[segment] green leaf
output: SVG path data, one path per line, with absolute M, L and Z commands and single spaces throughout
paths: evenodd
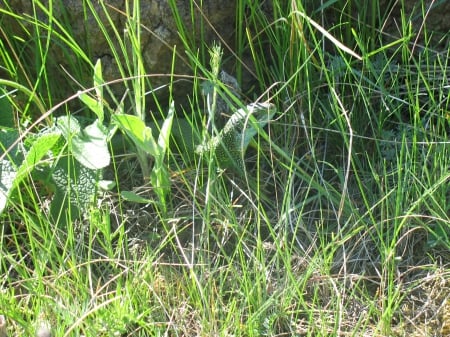
M 153 202 L 154 201 L 143 197 L 139 195 L 134 192 L 128 191 L 122 191 L 121 194 L 122 198 L 128 201 L 139 203 L 141 203 L 148 204 Z
M 74 156 L 81 164 L 90 169 L 100 169 L 109 165 L 110 161 L 110 156 L 107 144 L 108 131 L 98 120 L 88 126 L 82 131 L 81 131 L 77 120 L 71 116 L 64 116 L 57 119 L 58 128 L 62 131 L 63 136 L 65 137 Z
M 429 237 L 428 235 L 427 246 L 429 248 L 443 247 L 450 248 L 450 236 L 448 232 L 448 228 L 444 228 L 442 225 L 438 224 L 430 224 L 428 227 Z
M 61 131 L 64 137 L 68 140 L 73 136 L 77 134 L 81 131 L 81 128 L 78 122 L 74 117 L 70 116 L 61 116 L 63 117 L 58 117 L 56 120 L 56 124 L 57 128 Z
M 22 153 L 20 151 L 18 146 L 16 145 L 8 152 L 4 159 L 0 160 L 0 213 L 2 213 L 7 204 L 8 199 L 11 192 L 13 188 L 14 182 L 16 178 L 18 166 L 19 166 L 23 159 Z M 19 135 L 17 130 L 4 128 L 5 129 L 0 130 L 0 155 L 2 155 L 17 139 Z
M 117 114 L 112 116 L 114 121 L 122 131 L 124 131 L 137 147 L 146 153 L 156 157 L 160 156 L 160 150 L 153 136 L 151 128 L 146 126 L 144 122 L 139 118 L 137 116 L 124 114 Z
M 164 156 L 169 146 L 169 142 L 172 128 L 173 121 L 175 109 L 174 108 L 174 103 L 172 100 L 169 110 L 168 115 L 164 121 L 162 126 L 160 132 L 158 139 L 158 145 L 160 149 L 160 155 Z
M 104 116 L 103 107 L 103 103 L 100 99 L 96 99 L 90 96 L 89 94 L 80 92 L 79 95 L 79 99 L 93 112 L 94 112 L 100 121 L 103 121 Z
M 55 144 L 60 137 L 60 132 L 50 132 L 38 135 L 36 139 L 24 156 L 22 151 L 20 151 L 18 146 L 15 147 L 9 152 L 7 157 L 0 162 L 0 213 L 3 211 L 7 204 L 8 198 L 12 192 L 28 174 L 32 172 L 42 159 Z M 1 149 L 0 154 L 18 138 L 18 132 L 15 130 L 11 130 L 3 129 L 0 134 L 0 143 L 5 149 Z
M 55 186 L 55 194 L 51 203 L 50 212 L 55 221 L 61 224 L 66 224 L 66 220 L 70 221 L 80 217 L 82 213 L 86 211 L 94 199 L 97 191 L 97 186 L 98 182 L 101 178 L 101 171 L 88 168 L 81 164 L 78 160 L 74 160 L 74 156 L 69 154 L 60 158 L 55 167 L 52 173 L 51 178 Z
M 79 162 L 88 168 L 93 169 L 100 169 L 109 165 L 110 161 L 110 156 L 107 144 L 107 134 L 98 120 L 92 124 L 86 127 L 82 133 L 72 139 L 72 150 L 75 157 Z
M 102 70 L 101 59 L 98 59 L 94 67 L 94 78 L 93 78 L 96 94 L 99 100 L 103 100 L 103 89 L 104 81 L 102 75 Z M 103 115 L 101 119 L 99 115 L 99 119 L 102 123 L 103 121 Z
M 98 186 L 99 190 L 104 191 L 111 191 L 116 185 L 116 183 L 114 181 L 110 180 L 101 180 L 98 182 Z
M 34 168 L 39 164 L 41 159 L 52 149 L 61 136 L 60 132 L 50 132 L 48 133 L 40 134 L 36 140 L 33 143 L 31 147 L 27 153 L 24 160 L 20 166 L 17 172 L 17 176 L 14 182 L 14 187 L 17 187 L 18 185 L 23 179 L 27 174 L 31 173 Z
M 102 60 L 98 59 L 94 67 L 94 74 L 93 78 L 94 88 L 96 95 L 96 97 L 94 98 L 86 93 L 82 92 L 79 92 L 79 98 L 91 111 L 95 113 L 100 123 L 103 123 L 104 119 L 104 102 L 103 89 L 104 81 L 102 75 L 102 70 L 101 61 Z
M 153 188 L 163 209 L 166 210 L 167 206 L 167 196 L 170 192 L 170 180 L 169 173 L 166 166 L 162 165 L 155 165 L 152 170 L 150 174 L 150 180 Z
M 2 160 L 0 163 L 0 215 L 5 208 L 7 204 L 10 193 L 11 193 L 13 184 L 16 177 L 16 166 L 8 160 Z

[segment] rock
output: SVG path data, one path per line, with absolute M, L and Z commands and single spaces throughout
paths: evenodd
M 98 1 L 90 1 L 92 8 L 87 7 L 87 2 L 75 0 L 52 1 L 53 28 L 57 33 L 65 33 L 55 25 L 55 22 L 63 23 L 66 30 L 91 61 L 94 64 L 99 57 L 102 61 L 105 81 L 117 79 L 133 75 L 126 70 L 122 75 L 114 55 L 113 48 L 119 53 L 120 64 L 125 65 L 125 58 L 132 61 L 130 40 L 127 36 L 128 30 L 126 16 L 127 6 L 132 16 L 132 2 L 120 0 Z M 141 43 L 145 68 L 148 74 L 155 74 L 150 79 L 152 87 L 156 88 L 169 83 L 173 56 L 173 49 L 175 45 L 178 57 L 175 63 L 175 74 L 192 75 L 191 66 L 183 45 L 169 0 L 140 1 Z M 195 39 L 190 41 L 195 53 L 199 49 L 211 46 L 214 40 L 233 47 L 234 22 L 236 1 L 204 0 L 195 2 L 202 8 L 191 8 L 191 1 L 175 1 L 180 19 Z M 58 87 L 70 89 L 63 98 L 73 95 L 73 81 L 61 68 L 70 69 L 70 64 L 79 64 L 82 68 L 86 63 L 73 53 L 67 53 L 67 48 L 61 48 L 65 43 L 54 34 L 52 35 L 51 54 L 47 61 L 56 75 Z M 50 22 L 48 13 L 34 5 L 29 0 L 10 0 L 9 7 L 15 14 L 33 16 L 33 7 L 37 8 L 39 20 L 45 25 Z M 14 35 L 25 40 L 24 45 L 32 42 L 35 36 L 26 32 L 26 28 L 33 33 L 32 23 L 23 22 L 23 26 L 16 23 L 12 17 L 5 18 Z M 86 67 L 86 69 L 80 69 L 85 78 L 75 78 L 86 86 L 92 85 L 92 69 Z M 185 95 L 187 86 L 192 88 L 192 81 L 188 80 L 182 89 L 172 91 L 176 95 Z M 114 86 L 115 93 L 120 97 L 125 88 L 123 84 Z M 45 46 L 48 29 L 39 28 L 43 38 L 42 42 Z M 93 13 L 105 24 L 104 31 L 98 23 Z M 128 44 L 124 51 L 119 42 L 120 38 Z M 41 1 L 44 6 L 48 6 L 49 0 Z M 110 37 L 111 47 L 104 33 Z M 208 52 L 205 59 L 209 60 Z M 123 53 L 129 53 L 126 58 Z M 209 64 L 204 65 L 209 69 Z
M 92 86 L 92 70 L 82 58 L 66 48 L 67 44 L 56 33 L 73 42 L 86 54 L 86 58 L 94 64 L 98 58 L 102 60 L 105 80 L 119 79 L 132 75 L 132 71 L 125 70 L 121 73 L 119 64 L 125 65 L 125 59 L 132 60 L 130 39 L 126 37 L 129 31 L 127 24 L 127 7 L 132 7 L 133 2 L 124 0 L 94 1 L 63 0 L 55 1 L 44 0 L 39 2 L 46 6 L 50 3 L 54 4 L 51 10 L 54 21 L 49 20 L 49 10 L 43 10 L 28 0 L 11 0 L 0 6 L 22 18 L 28 15 L 31 19 L 36 8 L 38 18 L 43 25 L 39 29 L 42 45 L 46 46 L 49 29 L 44 27 L 51 22 L 54 30 L 51 37 L 50 53 L 45 61 L 49 75 L 52 80 L 50 84 L 59 90 L 61 97 L 57 97 L 55 101 L 71 96 L 80 88 L 70 76 L 86 87 Z M 167 102 L 169 78 L 171 72 L 174 46 L 176 46 L 177 55 L 174 72 L 181 76 L 192 75 L 192 66 L 185 50 L 170 3 L 176 3 L 179 18 L 189 34 L 188 40 L 193 52 L 203 55 L 205 69 L 209 67 L 209 58 L 206 48 L 211 46 L 214 41 L 221 43 L 226 53 L 228 46 L 234 50 L 234 37 L 236 9 L 236 0 L 224 1 L 219 0 L 187 1 L 165 0 L 140 1 L 140 16 L 142 31 L 140 46 L 142 50 L 145 69 L 149 77 L 153 89 L 164 87 L 156 92 L 160 102 Z M 422 1 L 405 1 L 403 10 L 398 2 L 380 0 L 382 10 L 389 14 L 382 31 L 399 38 L 398 27 L 401 23 L 401 11 L 405 10 L 407 18 L 411 15 L 414 32 L 422 32 L 417 42 L 423 43 L 423 29 Z M 447 18 L 450 8 L 450 1 L 423 0 L 426 12 L 428 10 L 425 20 L 427 32 L 432 34 L 433 47 L 443 50 L 447 50 L 449 39 L 441 39 L 450 29 L 450 22 Z M 27 55 L 24 62 L 34 62 L 38 58 L 30 53 L 35 47 L 36 32 L 34 20 L 18 20 L 12 15 L 2 13 L 0 17 L 3 25 L 18 41 L 23 40 L 20 53 Z M 188 77 L 179 77 L 172 91 L 176 102 L 181 103 L 192 90 L 192 79 Z M 120 99 L 125 91 L 124 82 L 111 86 L 116 97 Z M 261 1 L 260 10 L 270 16 L 273 12 L 269 1 Z M 62 69 L 74 70 L 73 64 L 79 74 L 67 74 Z M 244 92 L 250 85 L 241 82 Z M 252 80 L 244 73 L 243 82 Z M 265 27 L 259 27 L 254 34 L 262 32 Z M 122 48 L 119 41 L 126 41 L 126 47 Z M 105 24 L 103 28 L 98 23 L 96 17 Z M 325 15 L 333 21 L 332 12 Z M 56 23 L 64 25 L 64 31 L 60 29 Z M 119 57 L 115 58 L 113 50 L 118 51 Z M 128 16 L 132 15 L 132 9 L 128 8 Z M 252 68 L 251 62 L 244 61 L 248 66 Z M 316 7 L 307 10 L 312 13 Z M 392 3 L 396 3 L 391 12 Z M 105 33 L 110 39 L 105 38 Z M 359 18 L 365 20 L 371 18 Z

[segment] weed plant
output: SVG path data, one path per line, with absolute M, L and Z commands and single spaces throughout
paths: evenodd
M 428 2 L 421 1 L 413 13 L 401 11 L 397 34 L 387 34 L 383 28 L 392 18 L 391 1 L 272 1 L 270 6 L 264 2 L 240 0 L 236 3 L 235 45 L 226 45 L 220 35 L 215 42 L 200 39 L 211 24 L 203 12 L 201 2 L 191 0 L 191 23 L 182 22 L 176 1 L 169 1 L 183 45 L 173 47 L 172 73 L 166 78 L 170 97 L 162 99 L 151 81 L 159 75 L 146 70 L 141 42 L 142 30 L 149 30 L 135 0 L 119 11 L 101 0 L 97 12 L 93 1 L 86 0 L 82 8 L 102 32 L 122 77 L 109 82 L 103 79 L 100 65 L 80 41 L 75 41 L 64 9 L 53 15 L 60 2 L 32 1 L 32 14 L 19 13 L 5 0 L 0 7 L 1 210 L 0 243 L 0 314 L 5 316 L 8 335 L 29 335 L 50 326 L 54 336 L 84 335 L 89 336 L 363 336 L 445 335 L 449 322 L 450 177 L 449 50 L 435 51 L 426 19 Z M 182 118 L 190 124 L 190 137 L 207 137 L 207 103 L 201 89 L 205 80 L 218 84 L 218 95 L 232 107 L 242 107 L 253 101 L 270 101 L 279 111 L 256 137 L 254 146 L 245 153 L 246 169 L 242 176 L 212 165 L 214 157 L 188 159 L 173 143 L 173 121 Z M 231 70 L 241 86 L 240 96 L 218 81 L 217 69 L 211 69 L 209 50 L 219 42 L 224 52 L 221 65 Z M 178 104 L 174 84 L 180 79 L 191 81 L 192 89 L 186 104 Z M 69 60 L 64 68 L 52 62 L 53 46 Z M 126 25 L 126 35 L 114 26 L 111 14 L 119 12 Z M 175 71 L 177 62 L 189 62 L 192 71 L 186 75 Z M 156 135 L 147 130 L 152 123 L 163 127 Z M 442 2 L 431 2 L 437 11 Z

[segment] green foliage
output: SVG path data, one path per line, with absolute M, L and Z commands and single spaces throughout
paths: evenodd
M 60 219 L 59 212 L 67 210 L 70 204 L 73 208 L 73 219 L 79 217 L 93 199 L 101 175 L 99 170 L 109 164 L 109 155 L 104 138 L 99 146 L 98 133 L 92 133 L 92 128 L 86 132 L 81 131 L 77 122 L 71 117 L 61 117 L 57 127 L 26 137 L 24 144 L 20 141 L 18 131 L 2 128 L 0 135 L 0 140 L 3 147 L 2 153 L 4 157 L 1 163 L 1 206 L 0 211 L 4 210 L 11 195 L 29 175 L 39 180 L 55 193 L 52 201 L 51 210 L 52 215 L 58 214 L 54 219 Z M 63 152 L 60 142 L 61 135 L 66 138 L 67 152 Z
M 29 174 L 42 165 L 41 161 L 61 137 L 58 132 L 44 132 L 29 140 L 27 148 L 20 141 L 18 131 L 10 129 L 3 128 L 0 131 L 0 143 L 2 147 L 0 150 L 0 154 L 3 158 L 0 163 L 0 213 L 4 211 L 10 196 L 19 186 Z
M 243 158 L 248 146 L 258 132 L 263 134 L 263 129 L 272 119 L 276 112 L 276 108 L 273 104 L 265 103 L 259 103 L 257 104 L 251 104 L 245 107 L 237 110 L 232 114 L 222 130 L 216 135 L 198 145 L 195 150 L 198 155 L 203 155 L 207 152 L 212 153 L 217 159 L 218 164 L 222 169 L 229 168 L 233 169 L 239 174 L 243 174 L 245 167 Z
M 15 126 L 14 123 L 15 118 L 14 117 L 13 108 L 8 96 L 12 93 L 7 93 L 6 89 L 0 87 L 0 126 L 3 127 L 13 128 Z
M 109 131 L 97 120 L 93 123 L 87 126 L 82 130 L 77 120 L 71 116 L 63 116 L 56 119 L 57 127 L 65 138 L 69 148 L 69 152 L 73 154 L 76 159 L 84 166 L 92 170 L 101 169 L 109 165 L 110 161 L 110 156 L 107 143 Z
M 36 134 L 27 134 L 23 141 L 16 130 L 3 127 L 0 134 L 2 161 L 0 165 L 1 171 L 1 185 L 0 214 L 4 210 L 11 195 L 30 174 L 40 180 L 55 193 L 51 205 L 51 212 L 54 219 L 72 220 L 79 217 L 93 200 L 101 174 L 101 169 L 109 165 L 110 161 L 110 156 L 107 144 L 107 138 L 110 131 L 99 122 L 103 119 L 102 110 L 93 108 L 100 119 L 82 129 L 76 119 L 71 116 L 56 118 L 56 126 L 42 130 Z M 1 100 L 7 117 L 12 112 L 12 108 L 5 100 Z M 71 214 L 72 218 L 66 219 L 67 214 L 58 214 L 66 210 L 73 206 Z M 61 135 L 65 139 L 66 153 L 61 150 L 65 147 L 60 144 Z M 85 101 L 89 102 L 84 96 Z
M 51 181 L 53 184 L 54 194 L 51 205 L 50 210 L 51 217 L 60 224 L 64 225 L 68 224 L 82 216 L 94 202 L 97 191 L 98 182 L 101 178 L 101 170 L 94 170 L 82 165 L 79 161 L 75 160 L 75 155 L 70 154 L 60 157 L 51 172 Z
M 98 59 L 94 67 L 93 82 L 93 87 L 96 95 L 96 99 L 90 96 L 84 92 L 80 92 L 79 99 L 93 112 L 94 112 L 97 117 L 98 121 L 101 126 L 104 120 L 104 107 L 105 103 L 104 96 L 104 87 L 105 83 L 103 79 L 101 59 Z
M 107 144 L 107 130 L 98 120 L 82 129 L 76 119 L 71 116 L 63 116 L 56 120 L 56 127 L 63 136 L 66 141 L 66 146 L 65 150 L 54 154 L 55 162 L 50 172 L 51 180 L 53 184 L 54 195 L 50 210 L 52 217 L 60 223 L 64 223 L 80 217 L 88 208 L 92 203 L 97 192 L 98 184 L 102 176 L 102 169 L 109 165 L 110 161 L 110 156 Z
M 86 16 L 93 14 L 92 24 L 103 33 L 127 91 L 119 104 L 110 94 L 110 84 L 104 81 L 100 61 L 93 68 L 82 50 L 49 4 L 34 0 L 35 15 L 24 16 L 5 5 L 0 12 L 18 25 L 5 24 L 0 31 L 0 57 L 12 81 L 0 80 L 3 90 L 0 94 L 0 204 L 2 208 L 0 232 L 0 305 L 11 335 L 32 335 L 40 320 L 52 323 L 54 335 L 100 336 L 119 335 L 279 336 L 408 335 L 413 329 L 419 335 L 437 335 L 447 307 L 450 224 L 449 181 L 448 51 L 436 53 L 427 28 L 438 0 L 429 7 L 419 0 L 414 15 L 406 16 L 407 2 L 388 1 L 389 6 L 380 6 L 379 1 L 271 1 L 269 11 L 265 1 L 237 1 L 236 6 L 236 44 L 211 53 L 220 56 L 208 72 L 207 51 L 211 43 L 200 30 L 209 24 L 209 6 L 191 1 L 190 13 L 177 13 L 179 2 L 170 0 L 170 6 L 192 68 L 192 74 L 178 74 L 185 83 L 192 80 L 193 91 L 183 117 L 174 107 L 175 72 L 170 76 L 168 102 L 158 99 L 158 91 L 149 90 L 154 69 L 144 69 L 145 47 L 140 39 L 141 29 L 150 30 L 138 10 L 148 2 L 126 2 L 125 8 L 111 8 L 105 1 L 83 1 Z M 49 47 L 56 42 L 66 55 L 76 55 L 77 61 L 64 66 L 64 76 L 85 85 L 78 75 L 86 66 L 93 70 L 92 88 L 78 92 L 78 100 L 53 106 L 61 82 L 48 73 Z M 105 164 L 121 192 L 107 191 L 96 201 Z M 389 5 L 399 3 L 398 37 L 383 34 L 394 12 Z M 68 112 L 79 103 L 87 108 L 57 119 L 51 114 L 64 106 Z M 122 136 L 131 142 L 118 155 L 114 141 Z M 120 15 L 127 28 L 126 33 L 114 27 L 112 15 Z M 217 65 L 221 64 L 238 78 L 225 81 Z M 136 155 L 148 185 L 142 186 L 142 176 L 134 173 Z M 238 167 L 244 177 L 216 169 Z M 151 93 L 159 111 L 149 111 L 148 98 Z M 29 39 L 17 36 L 11 27 L 29 32 Z M 33 113 L 41 113 L 32 126 Z
M 14 185 L 17 174 L 17 168 L 23 160 L 23 155 L 16 144 L 7 154 L 6 150 L 10 148 L 14 143 L 17 139 L 19 133 L 15 130 L 11 130 L 3 129 L 0 132 L 0 144 L 2 145 L 1 152 L 2 158 L 0 164 L 1 174 L 0 178 L 1 183 L 0 202 L 0 210 L 2 213 L 7 203 L 8 198 Z
M 113 120 L 120 129 L 128 135 L 138 149 L 138 153 L 141 162 L 148 160 L 146 155 L 151 156 L 154 161 L 152 169 L 149 175 L 151 184 L 157 194 L 160 204 L 165 212 L 167 209 L 167 197 L 170 192 L 170 183 L 168 165 L 165 159 L 169 146 L 174 115 L 174 103 L 172 103 L 167 116 L 163 123 L 156 141 L 153 135 L 154 129 L 146 125 L 142 119 L 134 115 L 118 114 L 113 115 Z M 148 172 L 143 172 L 145 176 Z

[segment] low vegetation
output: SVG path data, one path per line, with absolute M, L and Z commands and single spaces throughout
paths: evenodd
M 47 10 L 47 21 L 15 11 L 6 3 L 0 7 L 0 20 L 18 24 L 1 26 L 0 145 L 0 337 L 30 335 L 83 336 L 450 336 L 450 173 L 449 50 L 438 47 L 450 37 L 428 30 L 426 2 L 420 0 L 413 12 L 400 11 L 397 34 L 387 34 L 384 29 L 393 14 L 382 1 L 329 1 L 324 3 L 274 0 L 270 9 L 261 10 L 259 1 L 237 0 L 235 46 L 218 41 L 197 41 L 177 15 L 176 2 L 169 0 L 184 46 L 173 47 L 173 70 L 176 66 L 182 48 L 191 65 L 190 74 L 157 75 L 145 69 L 139 33 L 147 28 L 135 0 L 122 15 L 127 24 L 127 36 L 107 36 L 115 61 L 124 71 L 122 79 L 105 80 L 101 62 L 70 38 L 71 27 Z M 64 81 L 45 63 L 52 43 L 79 60 L 64 68 Z M 155 76 L 167 77 L 168 97 L 162 98 L 151 84 Z M 200 30 L 210 28 L 193 0 L 191 17 Z M 188 81 L 191 91 L 183 99 L 174 91 L 179 80 Z M 95 16 L 97 26 L 104 28 L 111 23 L 102 21 L 113 8 L 103 5 L 104 15 Z M 27 27 L 27 42 L 16 36 L 13 27 Z M 34 1 L 36 8 L 46 9 L 44 2 Z M 442 2 L 432 2 L 438 11 Z

